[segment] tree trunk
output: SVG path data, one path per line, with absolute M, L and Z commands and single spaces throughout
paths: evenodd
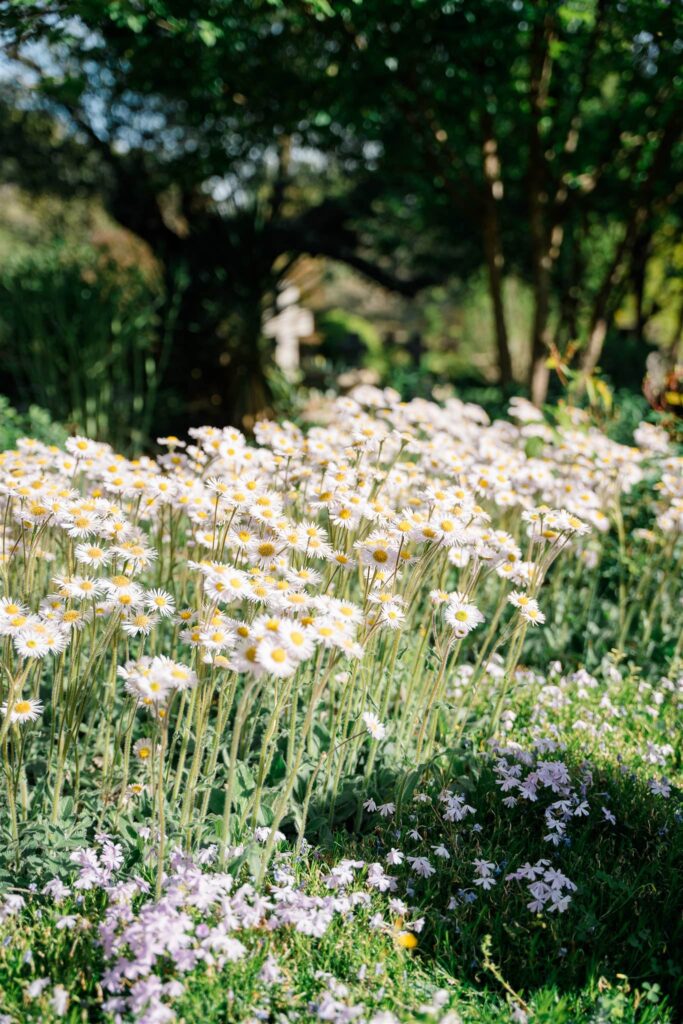
M 550 291 L 549 257 L 547 253 L 536 255 L 534 273 L 534 296 L 535 300 L 531 342 L 531 361 L 529 378 L 531 401 L 539 407 L 546 399 L 549 382 L 549 369 L 546 363 L 550 352 L 550 340 L 548 326 Z
M 492 305 L 500 381 L 503 388 L 508 388 L 512 381 L 512 368 L 503 299 L 504 257 L 498 208 L 504 192 L 497 143 L 494 135 L 491 117 L 487 113 L 482 116 L 485 137 L 482 147 L 483 168 L 485 185 L 482 215 L 483 242 L 488 274 L 490 296 Z
M 647 223 L 652 216 L 654 201 L 653 196 L 656 183 L 663 168 L 680 133 L 681 115 L 676 108 L 665 126 L 646 176 L 626 224 L 624 234 L 596 295 L 591 318 L 587 344 L 582 361 L 582 374 L 585 379 L 593 373 L 599 361 L 612 312 L 616 305 L 614 296 L 623 279 L 627 263 L 640 237 L 645 233 L 652 235 L 653 226 Z
M 555 349 L 562 352 L 570 344 L 576 344 L 579 333 L 578 319 L 579 313 L 579 290 L 577 284 L 582 278 L 584 271 L 580 253 L 580 244 L 577 227 L 570 224 L 569 229 L 565 232 L 564 259 L 555 269 L 556 281 L 559 298 L 559 314 L 555 328 L 553 343 Z
M 601 355 L 608 328 L 608 318 L 604 315 L 600 315 L 597 319 L 592 322 L 590 329 L 582 363 L 582 376 L 587 379 L 593 373 L 596 368 Z
M 679 309 L 679 310 L 674 331 L 669 342 L 668 349 L 673 358 L 677 361 L 681 344 L 683 341 L 683 302 Z
M 548 201 L 545 158 L 540 130 L 540 123 L 547 101 L 552 64 L 549 45 L 553 34 L 551 17 L 547 16 L 537 24 L 533 35 L 530 57 L 530 89 L 531 123 L 529 150 L 528 188 L 534 295 L 534 312 L 531 336 L 531 356 L 529 370 L 529 384 L 531 399 L 536 405 L 542 404 L 548 394 L 549 370 L 546 364 L 550 349 L 550 338 L 548 326 L 552 261 L 550 253 L 552 242 L 546 223 L 545 211 Z
M 646 230 L 639 235 L 634 243 L 631 264 L 631 272 L 636 306 L 635 331 L 638 338 L 642 340 L 644 336 L 646 323 L 648 318 L 645 311 L 645 296 L 646 272 L 651 240 L 651 232 Z

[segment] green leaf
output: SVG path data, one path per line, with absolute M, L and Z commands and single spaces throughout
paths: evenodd
M 214 22 L 203 20 L 197 21 L 197 26 L 199 37 L 206 46 L 210 48 L 214 47 L 222 34 L 222 30 Z

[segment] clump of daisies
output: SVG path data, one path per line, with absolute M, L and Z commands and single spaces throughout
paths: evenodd
M 651 530 L 669 559 L 679 543 L 683 468 L 659 435 L 642 428 L 637 447 L 622 446 L 577 420 L 551 431 L 522 401 L 512 402 L 512 422 L 490 421 L 482 409 L 451 398 L 440 404 L 365 387 L 330 402 L 325 425 L 303 430 L 291 422 L 258 422 L 252 443 L 236 428 L 193 427 L 187 439 L 159 438 L 159 456 L 126 459 L 101 442 L 74 436 L 60 449 L 26 439 L 1 455 L 0 731 L 10 832 L 17 851 L 23 823 L 35 813 L 58 823 L 66 796 L 80 806 L 84 786 L 94 787 L 101 806 L 115 817 L 152 814 L 160 836 L 157 893 L 162 889 L 167 834 L 175 830 L 192 847 L 207 826 L 219 835 L 219 860 L 245 831 L 269 821 L 263 864 L 272 856 L 280 826 L 294 814 L 302 837 L 310 803 L 319 796 L 333 809 L 350 779 L 368 799 L 374 770 L 385 755 L 425 764 L 442 745 L 461 735 L 498 658 L 502 662 L 495 693 L 487 701 L 489 735 L 504 733 L 510 720 L 507 704 L 527 644 L 545 623 L 549 572 L 557 580 L 556 562 L 580 574 L 613 520 L 623 537 L 622 499 L 656 467 L 662 472 Z M 25 766 L 33 759 L 46 765 L 40 786 Z M 622 633 L 629 633 L 629 610 L 620 608 Z

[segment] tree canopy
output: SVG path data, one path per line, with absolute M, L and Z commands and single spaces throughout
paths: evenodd
M 183 352 L 201 350 L 205 370 L 221 379 L 235 406 L 246 388 L 261 388 L 259 337 L 264 299 L 300 253 L 340 260 L 385 287 L 409 296 L 454 274 L 462 278 L 486 268 L 501 380 L 511 377 L 504 281 L 512 273 L 531 283 L 534 308 L 529 344 L 529 382 L 536 400 L 546 393 L 548 356 L 578 342 L 587 368 L 595 366 L 615 311 L 626 293 L 634 295 L 640 330 L 657 304 L 645 291 L 647 264 L 662 226 L 680 226 L 683 22 L 680 3 L 667 0 L 363 0 L 271 2 L 232 0 L 79 0 L 32 3 L 5 0 L 0 6 L 5 66 L 0 97 L 1 177 L 33 190 L 99 196 L 115 220 L 146 241 L 163 267 L 176 342 L 172 369 L 193 393 Z

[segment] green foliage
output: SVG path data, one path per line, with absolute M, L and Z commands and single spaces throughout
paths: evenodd
M 558 797 L 551 793 L 532 804 L 523 802 L 513 811 L 503 808 L 500 788 L 490 760 L 480 755 L 465 757 L 455 750 L 420 775 L 418 802 L 409 794 L 400 804 L 401 813 L 388 830 L 375 823 L 385 845 L 410 852 L 417 844 L 409 838 L 412 830 L 454 852 L 450 859 L 431 858 L 437 872 L 426 880 L 415 880 L 415 899 L 428 924 L 420 942 L 453 977 L 481 978 L 481 944 L 487 934 L 492 938 L 494 960 L 513 989 L 527 992 L 546 984 L 568 990 L 586 985 L 589 979 L 620 972 L 632 979 L 646 978 L 675 997 L 683 991 L 683 971 L 673 952 L 683 943 L 683 922 L 669 895 L 683 885 L 683 810 L 679 797 L 655 801 L 640 776 L 606 760 L 596 750 L 596 760 L 587 759 L 585 750 L 574 743 L 568 752 L 545 754 L 544 761 L 562 760 L 576 779 L 587 777 L 618 822 L 614 828 L 595 816 L 574 819 L 559 854 L 543 839 L 548 830 L 543 810 Z M 523 884 L 504 881 L 505 870 L 548 857 L 579 886 L 569 914 L 529 915 L 524 908 L 530 897 Z M 501 867 L 492 891 L 476 890 L 472 904 L 459 900 L 456 935 L 452 916 L 443 912 L 452 897 L 472 889 L 472 863 L 478 857 Z M 477 831 L 466 822 L 443 826 L 436 814 L 443 789 L 461 793 L 476 810 Z
M 638 0 L 627 3 L 475 2 L 413 3 L 403 12 L 395 0 L 334 3 L 196 3 L 190 12 L 175 0 L 139 5 L 74 0 L 48 12 L 41 4 L 0 2 L 15 81 L 3 83 L 0 108 L 1 176 L 34 193 L 97 195 L 114 219 L 147 242 L 170 282 L 182 270 L 188 283 L 172 323 L 173 375 L 186 404 L 204 405 L 215 418 L 252 416 L 270 404 L 258 346 L 261 313 L 299 254 L 338 260 L 407 299 L 434 285 L 484 280 L 491 295 L 464 310 L 467 334 L 478 334 L 489 365 L 510 347 L 518 379 L 547 355 L 548 345 L 585 344 L 598 324 L 627 320 L 640 349 L 643 333 L 670 349 L 680 336 L 680 213 L 675 201 L 681 166 L 679 42 L 682 30 L 679 4 Z M 522 324 L 507 295 L 510 280 L 522 281 L 530 308 Z M 439 376 L 459 360 L 447 349 L 430 359 L 429 371 Z M 445 345 L 458 340 L 451 322 L 442 324 Z M 489 309 L 500 298 L 501 318 L 495 332 Z M 431 306 L 427 313 L 433 331 L 440 314 Z M 178 299 L 167 287 L 165 303 Z
M 67 435 L 65 429 L 59 424 L 54 422 L 48 412 L 36 405 L 30 405 L 26 411 L 22 413 L 13 407 L 4 395 L 0 395 L 0 450 L 10 449 L 15 447 L 17 439 L 21 437 L 30 437 L 49 445 L 63 445 Z
M 334 368 L 364 366 L 377 370 L 384 376 L 387 370 L 386 359 L 383 359 L 381 337 L 376 327 L 362 316 L 339 309 L 333 309 L 318 317 L 317 327 L 323 335 L 321 354 L 328 359 Z
M 108 440 L 122 448 L 147 444 L 155 415 L 160 382 L 167 357 L 158 314 L 159 290 L 135 268 L 121 268 L 103 253 L 86 247 L 70 248 L 57 244 L 43 247 L 6 263 L 0 270 L 0 354 L 5 372 L 23 401 L 41 405 L 73 432 Z

